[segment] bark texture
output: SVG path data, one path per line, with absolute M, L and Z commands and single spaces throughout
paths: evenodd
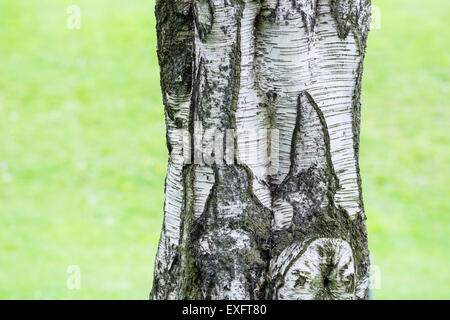
M 363 62 L 370 19 L 370 0 L 157 0 L 156 10 L 159 60 L 167 129 L 167 141 L 169 153 L 164 220 L 155 267 L 151 299 L 367 299 L 369 284 L 369 255 L 358 162 L 360 119 L 360 93 Z

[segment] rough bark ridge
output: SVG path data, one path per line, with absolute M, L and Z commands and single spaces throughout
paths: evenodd
M 151 299 L 367 299 L 369 284 L 369 256 L 358 162 L 359 145 L 360 93 L 363 62 L 370 17 L 370 0 L 161 0 L 157 0 L 156 11 L 161 84 L 165 108 L 169 157 L 163 227 L 155 267 Z

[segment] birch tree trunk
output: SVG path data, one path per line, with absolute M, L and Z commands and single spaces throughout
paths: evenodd
M 367 299 L 369 283 L 369 255 L 358 162 L 360 121 L 360 95 L 362 68 L 370 19 L 370 0 L 157 0 L 156 8 L 159 62 L 167 129 L 167 144 L 170 155 L 165 190 L 164 220 L 155 267 L 151 299 Z

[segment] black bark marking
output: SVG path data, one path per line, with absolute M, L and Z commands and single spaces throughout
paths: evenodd
M 192 76 L 193 46 L 191 41 L 193 28 L 192 17 L 192 13 L 189 2 L 185 1 L 180 2 L 176 1 L 158 0 L 155 8 L 157 36 L 157 50 L 160 69 L 160 77 L 161 87 L 163 94 L 163 100 L 169 119 L 176 122 L 175 115 L 178 110 L 174 110 L 169 107 L 166 95 L 168 93 L 180 95 L 187 95 L 191 92 Z M 180 123 L 180 127 L 186 123 Z M 177 120 L 182 122 L 182 119 Z
M 317 13 L 318 5 L 317 7 L 318 0 L 292 0 L 293 6 L 301 13 L 302 17 L 302 18 L 307 29 L 308 33 L 313 33 L 317 20 L 318 11 Z
M 202 41 L 205 41 L 207 36 L 210 32 L 212 28 L 214 21 L 214 6 L 211 0 L 194 0 L 194 16 L 196 27 L 197 27 L 199 36 Z
M 215 174 L 215 184 L 211 190 L 204 212 L 195 222 L 190 239 L 194 249 L 193 259 L 202 280 L 200 286 L 205 294 L 204 299 L 211 299 L 214 295 L 215 288 L 228 284 L 234 279 L 236 271 L 242 274 L 245 279 L 242 283 L 244 290 L 249 293 L 251 299 L 263 298 L 264 293 L 261 289 L 264 284 L 259 281 L 264 277 L 269 260 L 270 236 L 270 212 L 255 197 L 252 188 L 252 176 L 248 169 L 243 166 L 235 166 L 213 167 Z M 233 237 L 231 233 L 236 233 L 249 240 L 244 251 L 237 246 L 235 241 L 242 241 Z M 203 251 L 200 241 L 208 241 L 210 251 Z M 240 212 L 230 212 L 233 204 L 241 205 Z M 235 270 L 236 266 L 240 270 Z M 223 289 L 227 291 L 229 287 Z
M 360 53 L 364 53 L 367 38 L 367 34 L 370 26 L 370 16 L 371 0 L 329 0 L 330 4 L 331 12 L 337 24 L 337 31 L 340 38 L 345 40 L 351 31 L 352 31 L 358 43 L 359 47 Z

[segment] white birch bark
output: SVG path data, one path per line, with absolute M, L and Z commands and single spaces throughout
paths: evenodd
M 161 83 L 165 108 L 169 157 L 163 227 L 155 267 L 151 299 L 368 299 L 369 256 L 358 162 L 361 76 L 370 16 L 370 0 L 192 0 L 158 0 L 156 10 Z

